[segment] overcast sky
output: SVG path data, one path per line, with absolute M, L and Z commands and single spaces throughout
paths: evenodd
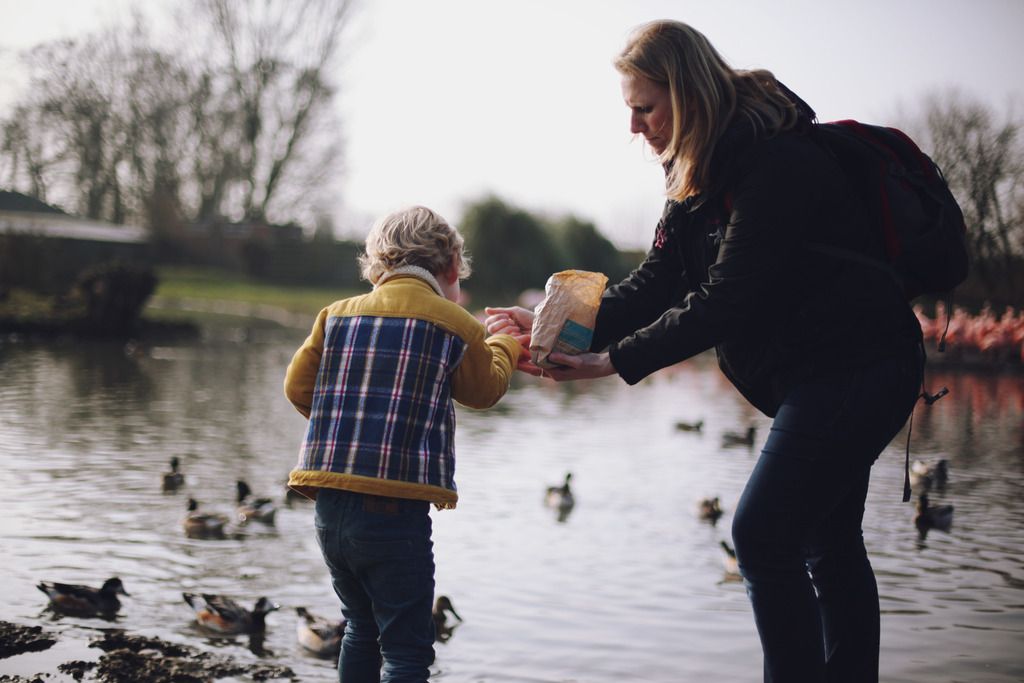
M 1014 103 L 1020 119 L 1024 98 L 1024 0 L 862 0 L 856 3 L 825 0 L 630 0 L 361 0 L 348 32 L 349 47 L 339 78 L 346 172 L 338 181 L 338 222 L 357 235 L 380 213 L 411 203 L 425 204 L 458 222 L 464 204 L 490 192 L 529 210 L 554 214 L 573 213 L 592 222 L 620 247 L 647 247 L 662 206 L 662 175 L 650 152 L 628 134 L 628 116 L 611 62 L 633 25 L 656 18 L 681 19 L 703 31 L 735 68 L 768 68 L 818 110 L 820 120 L 851 118 L 892 125 L 931 92 L 956 86 L 1006 114 Z M 0 112 L 4 113 L 21 86 L 14 52 L 45 40 L 93 30 L 135 6 L 153 7 L 153 2 L 119 0 L 0 0 Z

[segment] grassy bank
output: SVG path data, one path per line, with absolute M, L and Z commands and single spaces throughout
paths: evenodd
M 189 322 L 202 325 L 224 322 L 230 324 L 243 317 L 249 325 L 275 325 L 307 329 L 321 309 L 331 302 L 361 292 L 357 290 L 290 286 L 256 281 L 239 274 L 220 270 L 189 267 L 168 267 L 158 269 L 158 286 L 143 313 L 144 319 L 172 322 Z
M 238 303 L 244 308 L 252 306 L 274 307 L 295 314 L 314 315 L 332 301 L 360 292 L 334 288 L 296 287 L 255 281 L 242 275 L 219 270 L 188 267 L 165 267 L 157 269 L 158 283 L 151 308 L 160 309 L 160 304 L 175 301 L 217 302 Z
M 192 328 L 196 325 L 213 324 L 222 321 L 235 325 L 240 317 L 246 319 L 248 325 L 280 325 L 307 329 L 320 309 L 331 302 L 361 292 L 335 288 L 293 287 L 256 281 L 235 273 L 213 269 L 175 267 L 157 269 L 158 285 L 142 312 L 140 324 L 151 329 L 168 330 Z M 0 331 L 50 335 L 80 333 L 79 322 L 85 313 L 83 302 L 74 293 L 61 297 L 37 293 L 26 289 L 12 288 L 0 292 Z

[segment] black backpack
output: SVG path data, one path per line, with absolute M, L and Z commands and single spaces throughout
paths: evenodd
M 947 331 L 952 310 L 952 290 L 967 278 L 968 254 L 963 214 L 937 165 L 904 133 L 898 129 L 844 120 L 813 125 L 813 135 L 836 159 L 867 208 L 869 219 L 879 232 L 886 258 L 885 262 L 857 252 L 822 244 L 808 245 L 813 250 L 883 268 L 893 276 L 908 300 L 925 294 L 940 295 L 946 300 Z M 903 502 L 910 499 L 909 456 L 912 415 L 907 437 Z M 922 387 L 920 398 L 930 405 L 949 392 L 945 386 L 932 395 Z M 945 330 L 938 344 L 939 352 L 945 349 Z
M 865 204 L 885 248 L 886 262 L 859 253 L 826 245 L 814 244 L 811 249 L 883 268 L 895 277 L 908 300 L 925 294 L 951 296 L 952 290 L 967 278 L 968 262 L 965 225 L 962 212 L 937 165 L 904 133 L 898 129 L 846 120 L 813 125 L 813 135 L 837 160 Z

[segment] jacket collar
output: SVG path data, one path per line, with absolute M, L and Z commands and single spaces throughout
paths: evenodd
M 426 269 L 419 266 L 411 265 L 403 265 L 384 272 L 377 280 L 374 284 L 374 289 L 377 289 L 387 281 L 400 276 L 407 277 L 412 277 L 421 280 L 427 284 L 439 295 L 443 297 L 443 292 L 435 276 Z

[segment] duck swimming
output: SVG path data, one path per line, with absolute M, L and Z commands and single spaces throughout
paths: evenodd
M 300 645 L 308 651 L 319 657 L 332 659 L 337 658 L 339 654 L 346 621 L 342 620 L 335 621 L 311 613 L 303 607 L 297 607 L 296 612 L 300 618 L 297 622 L 297 639 Z
M 708 521 L 714 524 L 722 516 L 723 512 L 720 503 L 719 497 L 701 499 L 698 503 L 698 515 L 700 519 Z
M 170 457 L 170 471 L 163 474 L 162 479 L 162 489 L 166 492 L 171 492 L 175 491 L 184 485 L 184 476 L 179 470 L 179 460 L 177 456 Z
M 574 504 L 574 497 L 570 487 L 570 482 L 572 477 L 572 473 L 567 473 L 564 482 L 561 486 L 549 486 L 546 491 L 545 504 L 549 507 L 560 509 L 566 509 L 571 508 Z
M 113 577 L 106 580 L 100 588 L 96 588 L 80 585 L 41 581 L 36 587 L 49 597 L 51 606 L 56 610 L 74 615 L 110 617 L 117 613 L 121 606 L 117 595 L 129 596 L 119 578 Z
M 725 572 L 724 581 L 738 581 L 742 579 L 738 566 L 738 561 L 734 549 L 724 540 L 720 540 L 720 546 L 724 551 L 723 560 L 723 567 Z
M 911 486 L 916 490 L 926 492 L 934 488 L 941 491 L 945 488 L 948 480 L 948 460 L 940 459 L 932 465 L 918 459 L 911 465 L 909 474 Z
M 258 498 L 251 496 L 252 492 L 248 484 L 242 480 L 238 480 L 236 484 L 237 492 L 237 515 L 239 522 L 243 524 L 252 521 L 258 521 L 267 524 L 274 524 L 275 517 L 277 509 L 271 498 L 264 497 Z
M 262 634 L 265 629 L 265 617 L 269 612 L 279 609 L 279 605 L 273 603 L 266 597 L 260 597 L 250 612 L 231 599 L 221 595 L 183 593 L 184 600 L 192 607 L 198 624 L 207 631 L 223 635 L 246 634 Z
M 756 431 L 756 427 L 750 425 L 744 433 L 726 432 L 722 433 L 722 442 L 723 446 L 741 445 L 752 446 L 755 440 Z
M 198 539 L 225 539 L 225 527 L 229 521 L 225 515 L 217 513 L 206 513 L 198 511 L 198 502 L 193 498 L 189 498 L 186 515 L 183 521 L 183 528 L 187 537 Z
M 451 637 L 453 632 L 457 625 L 455 622 L 448 624 L 446 614 L 450 613 L 458 622 L 462 621 L 461 616 L 455 611 L 449 598 L 445 594 L 437 597 L 432 613 L 435 630 L 435 641 L 440 642 L 447 642 Z
M 918 498 L 914 520 L 915 525 L 922 534 L 931 529 L 936 529 L 947 532 L 951 529 L 954 509 L 952 505 L 931 506 L 927 494 L 921 494 Z
M 694 432 L 698 432 L 702 431 L 703 424 L 703 420 L 699 420 L 691 423 L 682 421 L 676 422 L 675 427 L 678 431 Z

